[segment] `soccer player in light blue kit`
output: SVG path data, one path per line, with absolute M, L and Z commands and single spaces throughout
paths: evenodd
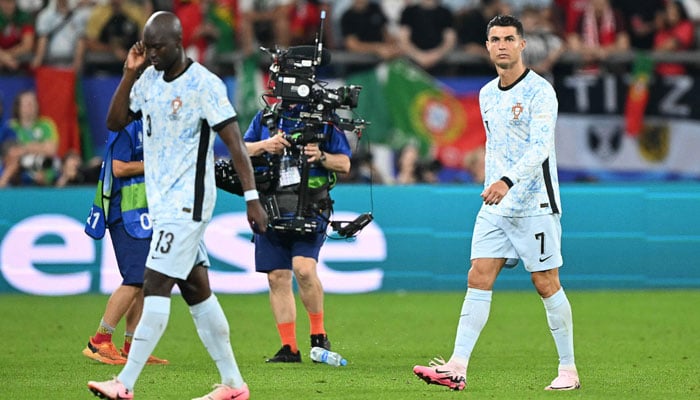
M 143 114 L 144 132 L 144 172 L 148 205 L 153 224 L 153 234 L 144 277 L 144 306 L 142 316 L 137 326 L 127 363 L 115 379 L 103 382 L 88 381 L 88 388 L 97 396 L 110 399 L 134 399 L 133 390 L 138 377 L 166 328 L 170 313 L 172 288 L 177 284 L 184 300 L 188 305 L 200 338 L 219 370 L 221 381 L 212 392 L 201 398 L 213 400 L 228 399 L 245 400 L 249 399 L 249 390 L 236 363 L 230 341 L 228 322 L 217 298 L 211 291 L 207 269 L 209 262 L 203 239 L 205 229 L 212 216 L 216 197 L 213 151 L 214 132 L 218 133 L 232 155 L 233 165 L 241 180 L 247 207 L 247 217 L 253 231 L 264 232 L 268 224 L 267 215 L 258 199 L 252 166 L 236 120 L 236 113 L 228 99 L 225 86 L 221 80 L 201 65 L 187 58 L 182 43 L 182 28 L 177 16 L 168 12 L 157 12 L 150 17 L 144 28 L 142 42 L 137 42 L 130 50 L 125 63 L 123 76 L 112 99 L 107 118 L 107 125 L 110 130 L 121 130 L 139 112 Z M 147 59 L 152 66 L 145 69 Z
M 563 262 L 561 252 L 561 210 L 555 154 L 555 127 L 558 105 L 555 92 L 548 82 L 524 65 L 521 54 L 525 47 L 522 23 L 514 17 L 502 15 L 494 18 L 488 23 L 486 47 L 499 75 L 480 90 L 480 107 L 487 136 L 485 167 L 486 175 L 482 206 L 476 218 L 471 249 L 471 267 L 468 274 L 468 287 L 460 315 L 453 353 L 449 360 L 434 359 L 429 366 L 414 366 L 414 373 L 429 384 L 443 385 L 457 391 L 466 387 L 466 370 L 473 348 L 488 319 L 494 282 L 503 267 L 513 267 L 521 260 L 544 304 L 547 319 L 559 357 L 558 375 L 545 390 L 572 390 L 580 387 L 574 356 L 572 314 L 570 304 L 560 283 L 558 271 Z

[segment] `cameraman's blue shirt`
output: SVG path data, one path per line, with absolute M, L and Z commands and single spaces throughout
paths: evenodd
M 334 125 L 328 125 L 326 140 L 319 142 L 319 148 L 323 151 L 332 154 L 344 154 L 351 158 L 352 151 L 344 132 Z M 299 118 L 300 113 L 304 111 L 306 105 L 297 105 L 290 109 L 281 111 L 280 116 L 277 120 L 277 128 L 286 134 L 289 134 L 303 127 L 303 122 Z M 263 121 L 263 111 L 259 111 L 255 116 L 244 135 L 245 142 L 258 142 L 269 138 L 273 135 Z M 320 177 L 328 175 L 328 171 L 318 163 L 310 164 L 309 173 L 310 177 Z
M 352 152 L 344 132 L 335 126 L 331 126 L 333 128 L 329 131 L 327 140 L 320 142 L 320 148 L 326 152 L 333 154 L 344 154 L 351 158 Z M 245 142 L 256 142 L 267 139 L 272 136 L 271 132 L 262 120 L 263 116 L 263 112 L 259 111 L 252 120 L 244 136 Z M 277 128 L 288 134 L 303 127 L 303 122 L 298 119 L 300 114 L 303 110 L 303 106 L 296 106 L 293 109 L 281 112 L 281 117 Z

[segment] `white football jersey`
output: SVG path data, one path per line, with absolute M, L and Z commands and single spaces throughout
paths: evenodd
M 549 82 L 529 69 L 517 82 L 506 88 L 499 87 L 499 78 L 492 80 L 481 89 L 479 96 L 480 108 L 486 133 L 485 188 L 505 176 L 511 180 L 514 185 L 498 205 L 482 205 L 484 211 L 503 216 L 518 217 L 532 216 L 556 213 L 561 213 L 561 209 L 555 150 L 555 127 L 558 110 L 558 102 L 555 91 Z
M 207 221 L 211 219 L 216 199 L 216 190 L 214 172 L 214 129 L 236 119 L 236 113 L 228 98 L 226 88 L 222 80 L 198 63 L 194 62 L 179 76 L 171 81 L 164 80 L 162 72 L 148 66 L 131 90 L 130 108 L 132 112 L 141 112 L 143 116 L 145 181 L 150 214 L 155 219 L 187 219 Z

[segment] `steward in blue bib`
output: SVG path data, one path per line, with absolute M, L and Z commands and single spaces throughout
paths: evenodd
M 103 239 L 106 229 L 111 226 L 122 223 L 127 233 L 134 238 L 139 239 L 151 238 L 152 226 L 148 213 L 144 176 L 140 175 L 123 178 L 114 177 L 112 170 L 112 160 L 118 160 L 126 162 L 133 161 L 143 161 L 143 127 L 141 119 L 136 119 L 119 132 L 110 132 L 106 145 L 106 149 L 95 196 L 85 227 L 86 234 L 95 239 Z

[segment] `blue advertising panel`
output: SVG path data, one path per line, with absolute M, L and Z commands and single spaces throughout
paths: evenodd
M 356 293 L 376 291 L 464 291 L 469 261 L 469 249 L 474 218 L 479 208 L 481 187 L 477 185 L 454 185 L 379 186 L 341 185 L 332 191 L 336 202 L 334 220 L 348 221 L 365 212 L 372 211 L 375 218 L 354 240 L 339 239 L 332 232 L 322 250 L 318 268 L 325 289 L 331 293 Z M 700 184 L 674 184 L 636 185 L 567 184 L 562 186 L 564 263 L 562 280 L 568 289 L 700 288 L 700 215 L 696 211 L 700 198 Z M 0 190 L 0 293 L 21 292 L 39 295 L 65 295 L 94 292 L 110 293 L 120 282 L 109 237 L 95 242 L 82 231 L 95 189 L 87 188 L 48 189 L 34 188 Z M 204 238 L 212 261 L 211 278 L 213 290 L 222 293 L 253 293 L 267 291 L 265 275 L 254 272 L 252 243 L 242 198 L 220 191 L 216 210 Z M 513 270 L 504 270 L 497 280 L 497 289 L 531 289 L 529 275 L 519 266 Z

